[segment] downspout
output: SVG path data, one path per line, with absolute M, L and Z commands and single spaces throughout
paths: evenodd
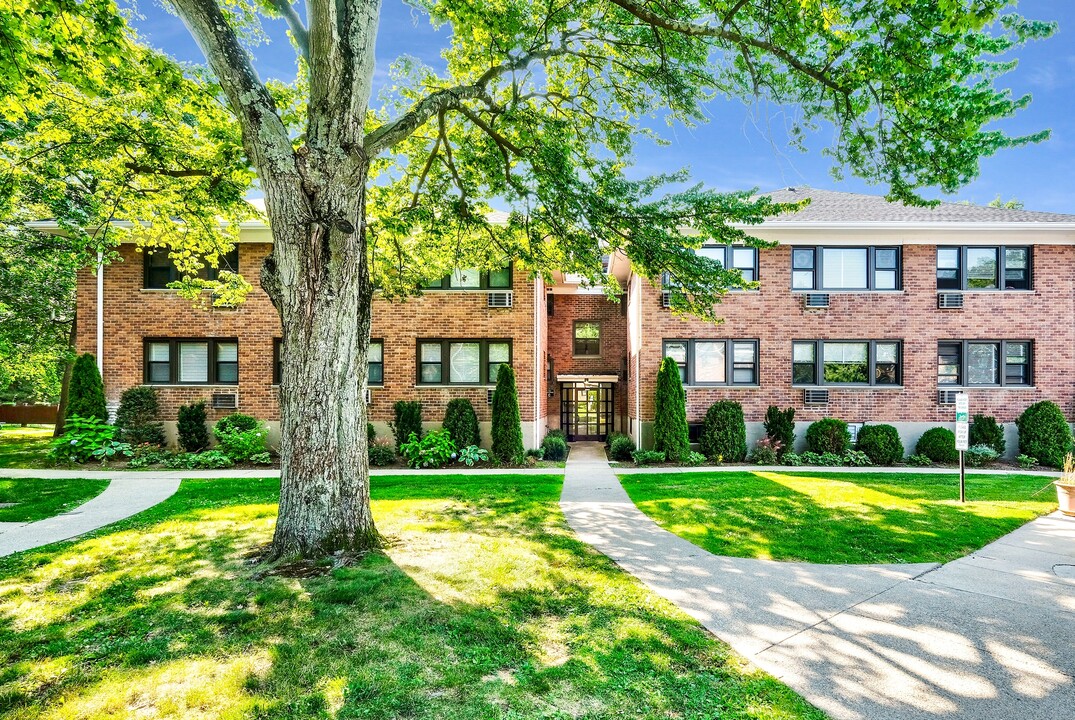
M 644 343 L 642 335 L 641 291 L 638 284 L 637 274 L 634 279 L 635 281 L 634 295 L 638 298 L 636 302 L 637 320 L 637 344 L 635 356 L 635 370 L 634 374 L 635 386 L 635 404 L 636 442 L 638 447 L 642 446 L 641 442 L 642 438 L 641 429 L 640 404 L 640 368 L 641 350 Z
M 97 257 L 97 286 L 96 309 L 96 360 L 99 371 L 103 380 L 104 372 L 103 364 L 104 342 L 104 315 L 103 311 L 104 291 L 103 269 L 104 265 L 104 259 L 103 252 L 99 251 Z
M 533 353 L 534 375 L 534 385 L 533 442 L 532 447 L 537 448 L 541 446 L 539 435 L 538 421 L 541 403 L 541 379 L 545 369 L 538 364 L 541 333 L 541 316 L 539 311 L 540 305 L 539 301 L 543 299 L 543 281 L 540 277 L 535 279 L 534 306 L 534 346 Z

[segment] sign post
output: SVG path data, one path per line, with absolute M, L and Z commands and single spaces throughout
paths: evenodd
M 966 502 L 965 481 L 965 470 L 964 451 L 969 448 L 969 396 L 964 393 L 958 393 L 955 398 L 956 402 L 955 407 L 956 411 L 955 446 L 959 453 L 959 499 L 961 503 Z

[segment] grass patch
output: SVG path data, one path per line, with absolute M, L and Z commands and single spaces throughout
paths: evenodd
M 0 468 L 36 468 L 48 465 L 47 456 L 53 432 L 53 426 L 32 426 L 24 427 L 12 425 L 0 426 Z
M 0 560 L 0 714 L 7 718 L 186 717 L 211 718 L 616 718 L 824 718 L 776 680 L 746 667 L 697 624 L 572 536 L 558 508 L 561 476 L 445 476 L 374 477 L 374 512 L 389 549 L 317 578 L 263 577 L 247 558 L 270 539 L 278 495 L 277 480 L 189 480 L 164 504 L 89 538 Z
M 0 503 L 17 503 L 14 507 L 4 508 L 0 507 L 0 522 L 31 522 L 54 516 L 80 505 L 101 493 L 108 486 L 108 481 L 100 479 L 46 479 L 32 478 L 6 479 L 0 478 Z
M 1056 507 L 1053 492 L 1038 492 L 1046 482 L 1045 478 L 1015 475 L 967 477 L 967 504 L 958 503 L 958 475 L 857 473 L 828 473 L 772 472 L 637 474 L 619 476 L 635 505 L 664 528 L 713 553 L 731 556 L 822 563 L 890 563 L 943 562 L 955 559 L 977 549 Z

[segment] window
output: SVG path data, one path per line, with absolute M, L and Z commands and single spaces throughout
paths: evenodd
M 383 384 L 384 363 L 383 340 L 371 340 L 367 350 L 368 368 L 368 385 L 378 386 Z M 282 339 L 275 337 L 273 348 L 273 385 L 280 385 L 282 374 L 281 349 Z
M 238 363 L 238 344 L 236 339 L 147 339 L 144 345 L 144 382 L 148 384 L 237 384 L 239 380 Z
M 574 328 L 573 355 L 580 357 L 597 357 L 601 355 L 600 328 L 600 323 L 587 321 L 575 321 Z
M 834 385 L 897 386 L 901 385 L 902 345 L 900 341 L 874 341 L 860 340 L 814 341 L 794 341 L 792 351 L 792 384 L 797 385 Z
M 887 291 L 901 289 L 900 249 L 895 247 L 794 247 L 792 251 L 792 289 L 797 290 L 842 290 Z
M 144 289 L 167 289 L 170 283 L 179 281 L 182 277 L 166 250 L 160 249 L 153 251 L 147 249 L 144 253 Z M 216 280 L 221 269 L 238 273 L 239 261 L 239 249 L 237 245 L 229 253 L 220 256 L 218 261 L 219 267 L 215 268 L 204 265 L 198 273 L 198 277 L 205 280 Z
M 1029 247 L 990 246 L 986 247 L 937 247 L 937 290 L 1031 290 L 1031 253 Z
M 961 386 L 1029 386 L 1032 382 L 1031 362 L 1032 350 L 1030 341 L 976 341 L 943 341 L 938 344 L 938 384 Z
M 488 271 L 483 271 L 477 268 L 458 268 L 454 270 L 447 276 L 438 280 L 434 280 L 423 287 L 427 290 L 467 290 L 512 289 L 512 265 L 501 268 Z
M 726 246 L 706 245 L 695 250 L 697 255 L 718 262 L 723 268 L 739 270 L 744 282 L 755 282 L 758 278 L 758 248 L 746 246 Z M 668 288 L 674 287 L 675 283 L 671 279 L 670 274 L 666 272 L 662 276 L 662 285 Z
M 511 343 L 507 340 L 476 340 L 462 339 L 444 340 L 418 340 L 418 384 L 488 384 L 495 383 L 501 366 L 511 363 Z
M 681 381 L 688 385 L 758 385 L 758 340 L 664 340 L 664 357 L 671 357 L 679 367 Z

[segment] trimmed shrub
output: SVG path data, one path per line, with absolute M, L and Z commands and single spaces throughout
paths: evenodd
M 1005 454 L 1006 444 L 1003 427 L 997 423 L 995 417 L 979 414 L 974 414 L 969 430 L 969 442 L 970 446 L 981 445 L 987 445 L 997 452 L 999 457 Z
M 750 459 L 753 464 L 760 465 L 776 465 L 778 462 L 778 454 L 774 447 L 779 443 L 774 442 L 771 438 L 766 437 L 759 440 L 756 445 Z
M 377 439 L 370 443 L 368 450 L 369 465 L 379 467 L 391 465 L 396 462 L 397 454 L 393 442 L 387 438 Z
M 199 401 L 188 405 L 184 405 L 179 407 L 177 428 L 179 445 L 186 451 L 190 453 L 197 453 L 209 447 L 209 436 L 206 424 L 207 420 L 206 405 L 204 401 Z
M 442 426 L 449 434 L 457 448 L 464 448 L 473 445 L 480 445 L 480 434 L 478 422 L 475 411 L 469 399 L 457 398 L 448 402 Z
M 741 405 L 736 401 L 723 400 L 714 403 L 707 409 L 700 441 L 700 448 L 703 454 L 711 458 L 722 457 L 724 462 L 740 462 L 746 459 L 747 453 L 745 421 Z M 770 446 L 770 450 L 776 453 L 777 449 Z
M 218 420 L 214 427 L 214 435 L 218 442 L 218 451 L 225 453 L 233 462 L 246 462 L 266 451 L 267 430 L 261 422 L 250 416 L 240 413 L 233 413 Z
M 214 433 L 218 438 L 222 434 L 245 432 L 259 428 L 260 422 L 254 417 L 241 413 L 236 412 L 225 416 L 218 420 L 214 426 Z
M 108 416 L 102 379 L 94 355 L 88 353 L 78 356 L 73 365 L 66 410 L 65 419 L 77 416 L 84 419 L 95 418 L 102 422 L 108 422 Z
M 898 431 L 893 426 L 884 424 L 866 425 L 859 430 L 856 449 L 865 453 L 874 465 L 892 465 L 903 459 L 904 449 Z
M 503 464 L 521 464 L 525 462 L 525 449 L 523 443 L 520 414 L 514 369 L 509 365 L 505 364 L 500 366 L 498 374 L 496 388 L 493 395 L 491 414 L 492 425 L 491 434 L 491 454 L 496 461 Z
M 550 431 L 546 436 L 542 443 L 543 459 L 553 461 L 559 461 L 567 459 L 568 447 L 565 439 L 562 433 L 554 434 L 555 431 Z
M 1042 401 L 1029 406 L 1016 421 L 1019 435 L 1019 449 L 1022 454 L 1038 458 L 1041 464 L 1057 468 L 1063 468 L 1065 454 L 1072 452 L 1072 436 L 1071 429 L 1060 408 L 1052 401 Z
M 412 433 L 408 442 L 404 443 L 400 453 L 411 468 L 421 468 L 440 467 L 457 458 L 457 449 L 449 434 L 444 429 L 432 431 L 420 439 L 417 435 Z
M 808 450 L 801 454 L 800 459 L 802 465 L 821 465 L 821 454 Z
M 633 440 L 630 436 L 623 434 L 617 434 L 611 441 L 609 453 L 613 460 L 620 461 L 630 461 L 632 458 L 632 453 L 636 450 L 636 446 Z
M 685 396 L 677 365 L 673 359 L 665 357 L 662 362 L 657 376 L 654 421 L 654 452 L 663 453 L 670 462 L 678 462 L 685 458 L 690 451 L 689 434 L 686 419 Z
M 376 438 L 376 432 L 374 427 L 372 423 L 367 422 L 367 436 L 368 444 L 372 444 Z
M 992 447 L 986 444 L 971 445 L 965 452 L 965 456 L 967 463 L 973 467 L 979 467 L 996 461 L 1000 456 L 998 452 Z
M 863 451 L 850 449 L 844 454 L 843 463 L 850 466 L 859 467 L 869 466 L 873 463 L 869 455 Z
M 134 445 L 151 445 L 159 447 L 165 445 L 165 435 L 163 425 L 158 419 L 159 405 L 157 389 L 149 386 L 140 386 L 127 389 L 122 394 L 116 416 L 117 440 Z
M 807 428 L 806 440 L 809 451 L 819 454 L 831 453 L 842 457 L 850 447 L 850 435 L 847 423 L 835 418 L 826 418 L 813 423 Z
M 771 440 L 780 444 L 777 453 L 780 457 L 789 452 L 793 452 L 795 436 L 795 425 L 794 421 L 795 409 L 790 407 L 782 411 L 775 406 L 768 406 L 763 424 L 767 437 Z
M 797 454 L 793 452 L 785 452 L 781 460 L 782 464 L 795 467 L 803 465 L 803 459 Z
M 551 437 L 558 437 L 566 442 L 566 433 L 561 429 L 557 428 L 555 429 L 551 429 L 547 431 L 546 438 Z
M 915 454 L 908 457 L 906 461 L 907 465 L 915 467 L 924 467 L 932 465 L 932 461 L 928 456 L 920 454 Z
M 943 427 L 936 427 L 928 430 L 920 437 L 916 445 L 915 454 L 927 457 L 934 463 L 957 463 L 959 454 L 955 448 L 955 437 L 953 431 Z
M 411 434 L 415 435 L 420 439 L 422 435 L 422 401 L 413 401 L 399 400 L 394 403 L 394 420 L 389 424 L 395 436 L 396 451 L 399 452 L 403 444 L 407 443 Z
M 645 450 L 636 450 L 632 455 L 633 459 L 637 465 L 641 466 L 659 463 L 667 461 L 665 453 L 661 451 Z

